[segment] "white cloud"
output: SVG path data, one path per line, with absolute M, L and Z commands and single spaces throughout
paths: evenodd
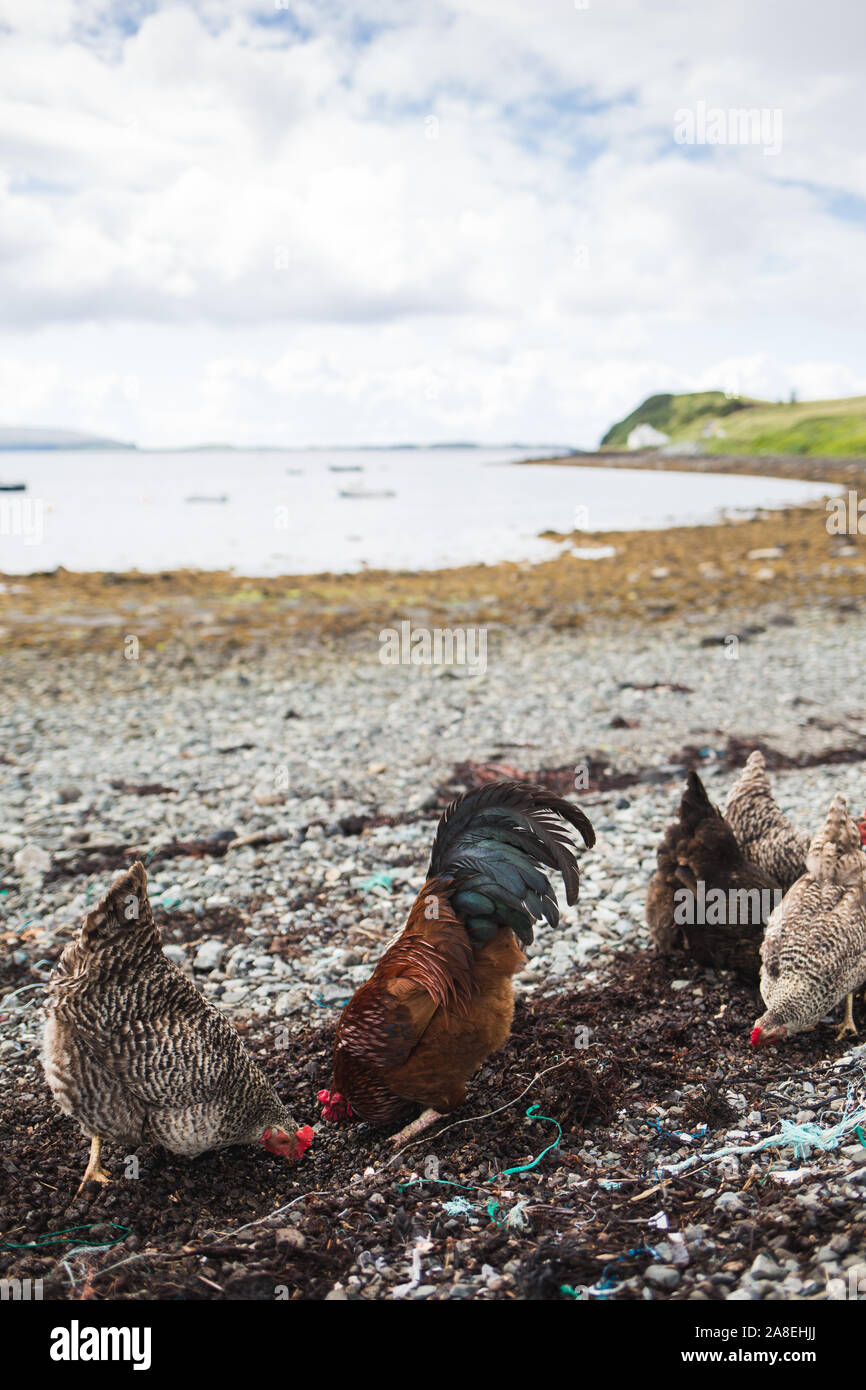
M 271 3 L 219 0 L 147 5 L 0 0 L 0 25 L 9 29 L 0 56 L 0 296 L 5 307 L 0 352 L 20 382 L 1 414 L 35 423 L 82 426 L 158 443 L 222 437 L 273 442 L 461 437 L 563 439 L 587 445 L 647 391 L 702 386 L 733 360 L 774 396 L 863 381 L 865 365 L 853 328 L 866 310 L 862 275 L 866 165 L 860 134 L 859 39 L 866 23 L 854 0 L 830 0 L 820 11 L 794 0 L 782 26 L 769 0 L 711 8 L 666 0 L 607 0 L 580 11 L 565 0 L 461 0 L 461 4 L 297 3 L 286 18 Z M 780 108 L 785 140 L 777 157 L 746 146 L 685 151 L 673 143 L 674 110 L 699 103 Z

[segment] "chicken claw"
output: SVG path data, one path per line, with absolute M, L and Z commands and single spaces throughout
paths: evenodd
M 88 1182 L 94 1181 L 102 1185 L 108 1184 L 111 1180 L 110 1175 L 101 1167 L 101 1160 L 102 1140 L 94 1135 L 91 1139 L 90 1153 L 87 1168 L 75 1195 L 76 1200 Z
M 847 994 L 846 1001 L 845 1016 L 835 1036 L 835 1040 L 840 1041 L 846 1034 L 852 1034 L 856 1037 L 858 1035 L 853 1016 L 853 992 Z
M 415 1120 L 389 1139 L 394 1148 L 398 1148 L 406 1142 L 422 1134 L 440 1119 L 445 1117 L 434 1109 L 428 1108 Z

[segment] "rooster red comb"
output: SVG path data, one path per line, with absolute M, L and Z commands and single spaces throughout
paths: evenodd
M 353 1118 L 353 1112 L 350 1102 L 337 1092 L 333 1093 L 324 1088 L 318 1092 L 317 1097 L 322 1106 L 323 1119 L 329 1122 L 337 1123 Z

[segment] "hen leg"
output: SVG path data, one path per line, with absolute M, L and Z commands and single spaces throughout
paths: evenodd
M 92 1135 L 89 1159 L 87 1167 L 76 1194 L 76 1198 L 80 1195 L 82 1190 L 88 1182 L 94 1181 L 104 1186 L 111 1181 L 110 1177 L 101 1166 L 102 1139 Z
M 391 1137 L 390 1141 L 393 1147 L 398 1148 L 403 1144 L 417 1137 L 428 1129 L 440 1119 L 445 1117 L 440 1113 L 429 1107 L 415 1120 Z
M 853 1017 L 853 992 L 847 995 L 846 1000 L 846 1004 L 845 1017 L 836 1034 L 836 1041 L 840 1041 L 846 1034 L 850 1033 L 857 1037 L 857 1031 Z

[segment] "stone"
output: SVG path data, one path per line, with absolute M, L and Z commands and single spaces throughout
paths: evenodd
M 287 1017 L 303 1009 L 305 1002 L 305 997 L 296 991 L 285 991 L 278 996 L 273 1006 L 273 1013 L 279 1017 Z
M 751 1266 L 749 1273 L 753 1279 L 768 1279 L 773 1280 L 781 1278 L 783 1272 L 771 1257 L 762 1252 L 756 1257 Z
M 305 1250 L 307 1243 L 306 1237 L 300 1231 L 293 1227 L 284 1227 L 276 1231 L 276 1242 L 279 1247 L 300 1251 Z
M 680 1281 L 680 1272 L 671 1265 L 650 1264 L 644 1271 L 643 1276 L 646 1281 L 661 1289 L 673 1289 L 677 1287 Z
M 24 876 L 37 876 L 46 874 L 51 866 L 51 855 L 39 846 L 31 843 L 25 845 L 13 855 L 13 864 L 16 870 Z
M 714 1208 L 718 1211 L 730 1213 L 739 1212 L 745 1209 L 745 1204 L 737 1193 L 733 1192 L 722 1192 L 716 1199 L 714 1203 Z
M 227 948 L 226 943 L 214 938 L 203 941 L 197 951 L 193 961 L 194 969 L 201 971 L 210 971 L 216 968 Z

